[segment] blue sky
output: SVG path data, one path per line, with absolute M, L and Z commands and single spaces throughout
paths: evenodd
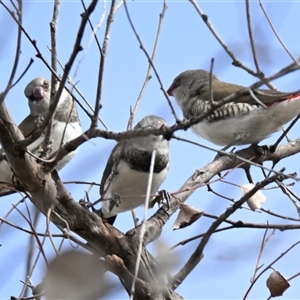
M 209 69 L 211 58 L 215 58 L 214 73 L 222 80 L 246 86 L 258 81 L 243 70 L 232 66 L 232 61 L 208 29 L 189 1 L 167 1 L 168 8 L 163 22 L 161 35 L 154 63 L 166 90 L 180 71 L 198 68 Z M 185 299 L 241 299 L 249 286 L 264 231 L 257 229 L 237 229 L 214 234 L 204 252 L 205 258 L 177 290 Z M 131 29 L 123 6 L 115 16 L 108 49 L 103 88 L 101 117 L 110 130 L 121 131 L 126 129 L 130 108 L 135 103 L 146 75 L 148 63 Z M 249 67 L 254 68 L 247 30 L 245 1 L 197 1 L 199 5 L 223 40 L 240 61 Z M 24 268 L 28 245 L 28 235 L 4 225 L 0 234 L 1 251 L 0 270 L 9 270 L 0 274 L 0 298 L 7 298 L 12 295 L 17 296 L 21 289 L 20 279 L 24 279 Z M 77 180 L 99 182 L 109 154 L 115 142 L 102 139 L 94 139 L 82 145 L 73 161 L 59 173 L 64 181 Z M 250 1 L 254 36 L 258 51 L 258 57 L 262 71 L 269 76 L 291 63 L 291 59 L 279 43 L 267 22 L 257 1 Z M 172 140 L 170 144 L 171 167 L 162 188 L 175 192 L 196 169 L 203 167 L 213 159 L 215 153 L 192 145 Z M 263 1 L 264 5 L 279 35 L 294 57 L 298 58 L 300 33 L 299 16 L 300 2 L 284 1 Z M 30 58 L 34 58 L 34 63 L 19 83 L 7 96 L 6 103 L 16 123 L 20 123 L 29 112 L 23 90 L 30 80 L 38 76 L 51 76 L 42 61 L 35 57 L 36 52 L 24 35 L 18 74 L 22 73 Z M 70 74 L 92 106 L 95 102 L 98 69 L 100 56 L 94 41 L 87 50 L 92 31 L 87 27 L 82 44 L 83 48 Z M 31 37 L 35 40 L 44 57 L 50 62 L 50 54 L 47 48 L 50 44 L 50 34 L 49 23 L 52 17 L 53 1 L 25 1 L 24 6 L 24 26 Z M 160 1 L 128 1 L 128 7 L 134 24 L 148 52 L 151 53 L 156 33 L 159 15 L 164 4 Z M 72 50 L 81 18 L 82 8 L 80 1 L 62 1 L 58 26 L 58 57 L 64 65 L 67 61 Z M 0 90 L 3 90 L 8 79 L 14 57 L 17 26 L 1 5 L 0 16 L 1 31 L 0 36 Z M 174 119 L 153 72 L 136 117 L 136 122 L 146 115 L 155 114 L 165 118 L 170 125 L 174 123 Z M 172 232 L 173 217 L 166 225 L 160 240 L 167 248 L 184 239 L 205 232 L 213 220 L 203 218 L 188 228 Z M 206 188 L 199 188 L 186 202 L 213 215 L 220 215 L 231 203 L 207 192 Z M 260 262 L 266 265 L 299 239 L 295 231 L 274 233 Z M 267 198 L 264 208 L 297 218 L 296 210 L 290 201 L 278 190 L 264 192 Z M 297 248 L 273 266 L 287 278 L 299 271 Z M 229 219 L 251 222 L 284 222 L 268 215 L 241 209 Z M 170 252 L 178 263 L 174 268 L 174 274 L 187 259 L 199 242 L 198 240 Z M 299 89 L 299 71 L 273 82 L 277 88 L 287 92 Z M 242 196 L 239 188 L 217 182 L 212 187 L 217 191 L 237 200 Z M 265 286 L 268 271 L 254 287 L 250 299 L 266 299 L 269 294 Z M 278 163 L 277 170 L 284 166 L 288 172 L 299 172 L 298 157 L 294 156 Z M 133 226 L 130 212 L 118 216 L 115 226 L 125 232 Z M 299 295 L 299 277 L 291 281 L 291 288 L 284 293 L 283 299 L 296 299 Z M 69 184 L 68 188 L 75 200 L 80 200 L 89 186 Z M 12 196 L 1 199 L 1 217 L 5 214 L 20 197 Z M 235 170 L 225 180 L 239 184 L 247 183 L 242 170 Z M 214 145 L 193 135 L 190 130 L 177 134 L 208 146 Z M 34 285 L 39 283 L 45 266 L 41 259 L 33 278 Z M 17 212 L 13 212 L 8 219 L 21 226 L 28 228 L 27 224 Z M 103 2 L 99 3 L 92 17 L 94 25 L 98 22 L 103 12 Z M 90 126 L 89 118 L 79 109 L 83 130 Z M 252 174 L 256 182 L 263 179 L 261 171 L 253 169 Z M 292 139 L 299 138 L 299 124 L 289 133 Z M 96 200 L 99 196 L 98 188 L 94 186 L 89 197 Z M 102 41 L 105 26 L 105 22 L 97 33 L 98 38 Z M 49 258 L 54 256 L 54 250 L 47 244 L 46 252 Z M 45 218 L 41 215 L 38 227 L 41 232 L 44 227 Z M 115 295 L 115 299 L 127 298 L 127 294 L 123 291 Z M 271 144 L 280 134 L 275 134 L 264 143 Z M 151 252 L 157 252 L 160 246 L 150 245 Z M 299 183 L 291 188 L 299 195 Z M 174 100 L 173 102 L 177 113 L 182 115 Z M 143 209 L 138 209 L 137 213 L 141 220 Z M 65 250 L 70 247 L 69 242 L 64 243 Z M 109 9 L 107 2 L 106 15 Z M 22 211 L 26 211 L 23 204 Z

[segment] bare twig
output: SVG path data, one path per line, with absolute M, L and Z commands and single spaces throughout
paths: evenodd
M 169 105 L 173 115 L 174 115 L 176 122 L 180 121 L 168 96 L 166 91 L 163 86 L 163 84 L 161 80 L 157 70 L 154 65 L 153 61 L 152 61 L 150 56 L 144 46 L 140 37 L 141 36 L 139 36 L 130 16 L 126 1 L 124 0 L 124 5 L 127 17 L 131 27 L 140 45 L 141 50 L 143 51 L 147 58 L 149 63 L 151 66 L 155 74 L 160 85 L 162 91 Z
M 96 127 L 97 127 L 97 123 L 99 111 L 101 107 L 102 86 L 103 84 L 104 71 L 106 59 L 108 45 L 113 21 L 115 12 L 115 8 L 116 0 L 112 0 L 111 3 L 110 11 L 107 18 L 107 23 L 104 38 L 102 47 L 102 51 L 100 51 L 101 58 L 100 60 L 100 64 L 98 74 L 98 81 L 96 99 L 95 105 L 94 112 L 91 123 L 91 128 Z
M 300 220 L 295 218 L 290 217 L 283 215 L 278 214 L 273 212 L 269 210 L 263 209 L 265 208 L 260 208 L 260 212 L 261 211 L 268 214 L 282 219 L 287 220 L 298 222 L 300 222 Z
M 261 268 L 260 261 L 265 247 L 271 236 L 275 234 L 275 229 L 273 230 L 271 234 L 267 237 L 267 233 L 269 228 L 266 228 L 265 232 L 264 233 L 260 248 L 259 254 L 257 260 L 255 268 L 254 273 L 251 280 L 252 281 L 256 278 L 258 270 Z M 248 295 L 249 295 L 251 291 L 250 289 Z
M 211 236 L 222 222 L 228 218 L 232 214 L 240 207 L 251 197 L 259 190 L 270 183 L 275 181 L 277 179 L 277 175 L 275 175 L 269 178 L 268 178 L 263 181 L 256 184 L 254 188 L 247 193 L 238 201 L 234 203 L 234 205 L 229 208 L 215 221 L 212 224 L 204 235 L 196 249 L 185 264 L 178 273 L 174 275 L 172 280 L 168 284 L 171 290 L 176 289 L 201 260 L 203 256 L 203 251 Z
M 21 50 L 21 46 L 22 30 L 20 26 L 18 26 L 17 42 L 15 56 L 13 65 L 9 80 L 3 93 L 3 98 L 5 98 L 9 90 L 12 88 L 14 79 L 17 69 L 19 62 Z M 18 9 L 13 2 L 12 0 L 11 2 L 16 9 L 17 17 L 19 23 L 22 23 L 23 2 L 20 0 L 17 1 L 18 5 Z M 9 9 L 7 8 L 6 8 L 7 10 Z
M 84 52 L 81 58 L 79 60 L 76 69 L 75 69 L 73 77 L 76 78 L 77 74 L 77 73 L 82 62 L 86 56 L 91 46 L 94 39 L 96 39 L 97 42 L 96 32 L 99 30 L 103 23 L 105 18 L 106 12 L 106 0 L 104 0 L 103 3 L 103 12 L 98 23 L 97 24 L 93 29 L 93 26 L 91 24 L 91 23 L 90 19 L 88 19 L 89 26 L 92 27 L 92 34 L 87 45 L 84 50 Z M 86 8 L 82 0 L 81 2 L 86 12 Z M 100 48 L 100 54 L 101 52 L 101 46 Z
M 88 21 L 88 22 L 93 33 L 97 46 L 101 54 L 102 48 L 101 50 L 101 46 L 97 36 L 94 32 L 94 28 L 91 21 L 90 20 L 89 18 Z M 86 11 L 86 6 L 83 0 L 81 0 L 81 3 L 85 11 Z M 105 17 L 105 14 L 104 15 Z
M 213 70 L 214 62 L 214 58 L 212 58 L 211 61 L 210 71 L 209 82 L 209 89 L 210 99 L 209 97 L 210 104 L 213 108 L 214 105 L 214 100 L 213 95 L 212 82 Z
M 256 69 L 256 71 L 258 75 L 261 74 L 257 57 L 253 35 L 251 21 L 250 5 L 249 0 L 246 0 L 246 13 L 247 25 L 249 37 L 252 53 L 253 58 Z M 260 75 L 259 77 L 261 77 Z
M 152 65 L 149 63 L 147 71 L 145 80 L 142 87 L 137 100 L 131 113 L 127 128 L 128 129 L 132 129 L 134 118 L 138 108 L 143 95 L 149 81 L 152 78 L 151 73 Z M 154 61 L 157 47 L 160 36 L 163 21 L 165 13 L 168 8 L 164 0 L 162 11 L 159 15 L 159 21 L 155 40 L 152 52 L 151 58 L 150 58 L 153 63 Z
M 262 0 L 259 0 L 259 4 L 269 24 L 272 30 L 280 43 L 290 57 L 294 62 L 295 64 L 299 66 L 299 64 L 298 62 L 293 56 L 283 42 L 279 36 L 272 23 L 272 22 L 269 17 L 261 1 Z
M 37 53 L 36 56 L 37 57 L 43 61 L 43 62 L 50 71 L 55 73 L 54 71 L 47 61 L 43 56 L 38 47 L 37 44 L 36 40 L 32 39 L 29 34 L 23 26 L 21 22 L 15 16 L 14 12 L 11 11 L 5 4 L 3 0 L 0 0 L 0 4 L 4 7 L 11 16 L 16 23 L 17 23 L 19 27 L 22 31 L 33 46 Z M 58 78 L 58 75 L 57 76 Z
M 57 24 L 59 12 L 60 2 L 60 0 L 55 0 L 54 3 L 53 13 L 52 20 L 50 23 L 51 45 L 51 65 L 56 74 L 57 72 Z M 53 115 L 52 115 L 46 128 L 45 132 L 45 136 L 42 145 L 42 149 L 41 158 L 47 157 L 49 153 L 52 149 L 51 148 L 51 137 L 52 133 Z M 51 92 L 50 103 L 52 102 L 55 96 L 55 94 L 58 89 L 58 80 L 54 74 L 55 73 L 52 73 L 51 78 Z
M 51 218 L 52 208 L 49 208 L 47 213 L 46 224 L 46 231 L 48 234 L 50 241 L 55 252 L 57 256 L 59 256 L 59 252 L 56 246 L 52 237 L 52 235 L 50 229 L 50 222 Z
M 68 82 L 71 86 L 79 95 L 92 111 L 94 114 L 94 110 L 93 108 L 89 102 L 78 88 L 76 84 L 74 83 L 72 78 L 69 75 L 68 77 Z M 70 91 L 66 86 L 67 91 L 72 95 L 74 99 L 80 106 L 90 119 L 91 117 L 92 119 L 92 114 L 89 113 L 83 106 L 76 97 L 75 98 L 72 91 Z M 108 130 L 108 128 L 104 122 L 99 116 L 98 119 L 104 127 L 104 128 Z M 64 68 L 62 64 L 59 59 L 57 61 L 58 63 L 64 72 Z M 51 52 L 51 50 L 49 47 L 48 48 Z
M 213 234 L 224 231 L 233 229 L 242 228 L 263 229 L 272 229 L 281 231 L 290 230 L 297 230 L 300 228 L 300 224 L 268 224 L 250 223 L 239 221 L 237 222 L 229 220 L 225 220 L 224 223 L 228 224 L 232 224 L 229 226 L 220 228 L 215 230 Z M 170 248 L 169 250 L 171 250 L 179 246 L 182 246 L 190 242 L 203 237 L 206 233 L 205 231 L 204 233 L 197 235 L 179 242 Z M 206 217 L 218 220 L 219 216 L 215 216 L 205 213 L 204 212 L 203 217 Z
M 60 4 L 60 0 L 55 0 L 54 3 L 52 20 L 50 23 L 51 43 L 51 65 L 53 70 L 57 73 L 57 45 L 57 25 L 59 12 Z M 55 95 L 57 88 L 58 84 L 58 80 L 56 76 L 52 73 L 51 82 L 51 99 L 53 99 Z
M 22 231 L 31 235 L 35 235 L 45 237 L 43 236 L 48 236 L 47 233 L 35 232 L 34 232 L 31 230 L 29 230 L 11 222 L 6 219 L 7 218 L 0 217 L 0 221 L 18 230 Z M 52 237 L 66 238 L 67 236 L 63 234 L 52 234 Z
M 81 23 L 78 30 L 78 35 L 77 35 L 73 50 L 67 63 L 58 89 L 54 98 L 50 105 L 49 110 L 45 118 L 43 123 L 40 127 L 34 134 L 20 142 L 19 147 L 24 148 L 30 144 L 38 138 L 43 132 L 48 124 L 54 113 L 60 97 L 63 90 L 68 77 L 68 75 L 74 62 L 77 55 L 82 49 L 81 45 L 80 45 L 86 25 L 89 17 L 92 13 L 95 8 L 98 1 L 97 0 L 93 0 L 89 6 L 87 11 L 82 14 L 82 18 Z
M 36 243 L 35 245 L 35 236 L 34 234 L 29 237 L 29 241 L 28 252 L 26 263 L 26 269 L 25 274 L 27 275 L 26 278 L 26 283 L 29 283 L 29 280 L 32 274 L 33 274 L 34 268 L 32 268 L 32 263 L 34 256 Z M 32 223 L 34 228 L 36 228 L 38 222 L 41 215 L 40 211 L 36 209 L 35 208 L 33 220 L 31 220 Z M 28 295 L 28 285 L 26 289 L 24 292 L 25 295 Z M 30 216 L 28 209 L 28 207 L 25 201 L 26 208 L 28 212 L 29 216 Z
M 140 265 L 141 257 L 144 241 L 144 237 L 146 230 L 146 225 L 147 215 L 149 207 L 149 202 L 152 183 L 153 178 L 153 174 L 155 162 L 156 154 L 157 150 L 155 148 L 152 153 L 151 161 L 150 165 L 148 181 L 147 186 L 145 202 L 144 211 L 144 220 L 143 220 L 139 234 L 139 246 L 137 255 L 136 264 L 134 275 L 132 282 L 130 294 L 130 299 L 133 300 L 134 298 L 135 289 L 135 285 L 137 278 Z
M 243 162 L 251 165 L 278 175 L 284 175 L 281 173 L 276 171 L 276 170 L 263 166 L 260 164 L 248 159 L 246 159 L 238 155 L 238 151 L 237 153 L 228 152 L 221 150 L 217 150 L 211 147 L 203 145 L 199 143 L 192 141 L 188 139 L 183 138 L 173 135 L 173 138 L 177 140 L 186 142 L 200 147 L 211 151 L 216 152 L 219 154 L 224 155 L 241 160 Z
M 203 12 L 200 8 L 195 0 L 189 0 L 196 10 L 201 17 L 204 22 L 217 40 L 223 48 L 227 54 L 231 57 L 233 61 L 232 63 L 235 67 L 236 66 L 240 67 L 245 70 L 250 74 L 257 77 L 257 75 L 253 70 L 246 66 L 237 59 L 233 53 L 228 47 L 216 31 L 213 27 L 213 26 L 210 22 L 208 16 L 205 14 Z
M 246 300 L 248 296 L 248 295 L 251 290 L 253 286 L 260 277 L 263 274 L 269 269 L 271 268 L 273 264 L 274 264 L 284 256 L 293 248 L 299 244 L 300 244 L 300 241 L 299 241 L 295 243 L 285 251 L 282 253 L 274 260 L 260 272 L 258 276 L 255 278 L 246 292 L 244 298 L 243 296 L 243 300 Z
M 92 106 L 82 93 L 74 83 L 72 79 L 72 78 L 69 77 L 68 80 L 68 82 L 72 87 L 79 95 L 92 111 L 94 114 L 94 110 Z M 98 115 L 98 119 L 105 129 L 107 130 L 109 129 L 102 119 Z M 92 115 L 90 114 L 87 115 L 91 118 L 92 118 Z
M 299 114 L 289 125 L 287 128 L 288 129 L 284 129 L 282 134 L 280 136 L 275 143 L 275 144 L 272 145 L 272 146 L 275 150 L 276 148 L 284 138 L 285 137 L 286 137 L 288 133 L 296 123 L 299 119 Z
M 276 180 L 276 182 L 281 189 L 283 193 L 287 195 L 288 197 L 292 202 L 296 208 L 297 214 L 298 212 L 299 219 L 300 221 L 300 212 L 299 201 L 299 197 L 288 188 L 284 183 L 279 180 Z

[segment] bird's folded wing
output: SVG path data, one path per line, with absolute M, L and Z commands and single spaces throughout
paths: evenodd
M 280 92 L 275 90 L 259 89 L 253 89 L 253 93 L 256 95 L 259 100 L 267 105 L 282 100 L 289 98 L 294 93 L 288 93 Z M 217 81 L 212 82 L 213 95 L 214 100 L 220 100 L 242 89 L 245 89 L 245 87 L 233 84 L 224 85 L 223 82 Z M 234 102 L 246 103 L 251 104 L 258 104 L 256 100 L 251 96 L 249 92 L 247 94 L 240 97 L 236 100 Z
M 38 129 L 37 125 L 35 121 L 36 120 L 36 116 L 29 115 L 21 122 L 19 126 L 18 126 L 25 138 L 29 137 L 30 135 Z M 4 149 L 0 149 L 0 161 L 2 161 L 3 160 L 5 156 L 3 155 L 5 154 Z M 29 148 L 32 152 L 36 150 L 37 148 L 35 145 L 34 149 Z
M 124 147 L 124 143 L 121 141 L 114 147 L 107 162 L 106 166 L 103 173 L 100 185 L 100 195 L 103 196 L 106 191 L 107 183 L 108 185 L 107 181 L 115 167 L 115 164 L 118 164 L 122 149 L 122 144 Z

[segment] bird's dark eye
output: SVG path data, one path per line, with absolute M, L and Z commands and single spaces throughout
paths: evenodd
M 177 87 L 181 85 L 181 80 L 182 82 L 181 77 L 176 77 L 178 78 L 175 78 L 174 82 L 174 86 Z
M 46 90 L 49 86 L 49 81 L 48 80 L 44 80 L 44 81 L 43 85 Z

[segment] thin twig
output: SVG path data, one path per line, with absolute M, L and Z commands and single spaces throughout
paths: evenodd
M 108 45 L 110 37 L 110 34 L 114 17 L 115 12 L 116 12 L 114 8 L 115 8 L 116 0 L 112 0 L 111 3 L 110 11 L 107 18 L 107 23 L 104 38 L 102 47 L 102 51 L 100 51 L 100 57 L 101 55 L 98 74 L 98 78 L 97 91 L 94 112 L 91 123 L 91 128 L 96 127 L 97 125 L 98 116 L 101 106 L 102 88 L 104 75 L 104 71 L 106 59 Z
M 91 23 L 90 18 L 88 18 L 88 22 L 90 26 L 92 29 L 92 34 L 88 42 L 86 48 L 85 46 L 84 52 L 82 56 L 78 61 L 77 65 L 75 69 L 73 77 L 76 78 L 77 74 L 77 73 L 82 62 L 87 55 L 90 48 L 94 39 L 97 41 L 96 36 L 97 31 L 100 29 L 104 21 L 106 13 L 106 0 L 103 0 L 103 13 L 101 14 L 99 22 L 97 23 L 95 27 L 93 27 Z M 86 8 L 82 0 L 81 2 L 86 12 Z M 101 46 L 99 49 L 101 54 Z
M 214 62 L 214 58 L 212 58 L 211 61 L 210 71 L 209 82 L 209 89 L 210 99 L 209 97 L 210 104 L 213 108 L 214 105 L 214 101 L 213 94 L 212 82 L 213 70 Z
M 295 243 L 285 251 L 282 253 L 274 260 L 259 273 L 259 274 L 254 280 L 251 284 L 250 286 L 246 292 L 244 298 L 243 296 L 243 300 L 247 299 L 249 293 L 253 286 L 263 273 L 265 273 L 267 270 L 271 268 L 273 264 L 274 264 L 284 256 L 293 248 L 299 244 L 300 244 L 300 241 L 299 241 Z
M 50 229 L 51 214 L 53 209 L 51 208 L 49 208 L 47 212 L 46 221 L 46 231 L 48 235 L 53 248 L 57 256 L 59 256 L 59 253 L 58 249 L 57 249 L 53 239 L 52 236 Z
M 46 66 L 51 72 L 55 73 L 54 71 L 47 61 L 43 56 L 37 45 L 37 41 L 31 38 L 29 34 L 23 26 L 21 22 L 15 16 L 14 12 L 13 12 L 5 5 L 4 1 L 0 0 L 0 4 L 4 7 L 13 19 L 18 25 L 19 27 L 30 42 L 36 51 L 37 52 L 36 57 L 37 57 L 43 61 L 43 62 Z M 57 77 L 59 78 L 58 74 Z
M 137 32 L 130 16 L 129 11 L 127 6 L 127 2 L 124 0 L 124 5 L 126 14 L 131 27 L 140 45 L 140 49 L 143 51 L 147 58 L 149 63 L 151 66 L 153 70 L 160 85 L 160 87 L 169 105 L 173 115 L 174 115 L 176 122 L 180 121 L 179 120 L 179 119 L 170 100 L 166 91 L 163 86 L 163 84 L 158 73 L 158 72 L 153 63 L 150 56 L 144 46 L 140 37 Z
M 261 211 L 268 214 L 282 219 L 287 220 L 298 222 L 300 222 L 300 219 L 298 219 L 282 215 L 272 212 L 272 211 L 261 208 L 260 207 L 260 211 Z
M 150 63 L 149 62 L 145 80 L 143 84 L 133 109 L 130 115 L 130 120 L 129 118 L 127 129 L 132 129 L 133 124 L 135 115 L 137 111 L 141 100 L 145 90 L 149 81 L 152 77 L 151 75 L 151 71 L 152 67 Z M 162 11 L 159 15 L 159 21 L 155 40 L 152 52 L 151 58 L 150 58 L 153 63 L 154 61 L 158 43 L 160 36 L 162 25 L 167 8 L 168 8 L 164 0 L 163 2 L 163 6 Z
M 287 195 L 288 197 L 292 202 L 296 208 L 299 218 L 300 221 L 300 212 L 299 201 L 299 197 L 288 188 L 284 183 L 279 180 L 276 180 L 276 182 L 281 189 L 283 193 Z
M 253 281 L 256 277 L 258 271 L 261 267 L 260 261 L 265 247 L 271 236 L 274 235 L 275 231 L 275 229 L 273 230 L 271 234 L 267 237 L 267 233 L 269 228 L 266 228 L 265 232 L 264 233 L 260 248 L 259 253 L 253 275 L 251 281 Z M 249 295 L 251 290 L 250 290 L 248 295 Z
M 139 241 L 139 245 L 136 262 L 134 276 L 132 283 L 130 294 L 130 299 L 133 300 L 134 298 L 135 289 L 135 285 L 137 278 L 140 264 L 144 241 L 144 235 L 146 231 L 146 225 L 147 215 L 149 207 L 149 202 L 151 189 L 153 178 L 153 174 L 155 162 L 156 154 L 157 150 L 155 148 L 152 153 L 152 157 L 151 158 L 149 174 L 147 188 L 145 201 L 144 212 L 144 219 L 140 230 Z
M 92 111 L 94 114 L 94 109 L 82 93 L 78 88 L 76 84 L 74 83 L 72 78 L 69 75 L 68 78 L 68 82 L 71 86 L 79 95 L 82 99 L 88 106 Z M 65 87 L 67 91 L 71 94 L 74 99 L 80 106 L 90 119 L 91 117 L 92 119 L 92 114 L 89 113 L 83 106 L 75 96 L 74 98 L 73 91 L 71 91 L 66 87 Z M 104 122 L 99 116 L 98 119 L 104 127 L 104 128 L 108 130 L 108 128 Z M 58 58 L 57 61 L 63 71 L 64 71 L 64 68 L 62 64 Z M 52 50 L 48 47 L 48 48 L 50 51 Z
M 200 147 L 211 151 L 216 152 L 222 155 L 224 155 L 237 159 L 241 160 L 241 161 L 264 170 L 271 172 L 278 175 L 284 175 L 284 174 L 273 169 L 271 169 L 258 163 L 256 163 L 250 160 L 244 158 L 240 156 L 235 153 L 228 152 L 221 150 L 217 150 L 208 146 L 192 141 L 188 139 L 183 138 L 173 135 L 173 138 L 177 140 L 186 142 Z
M 27 275 L 26 278 L 26 284 L 27 288 L 24 290 L 24 294 L 27 295 L 28 293 L 28 284 L 32 275 L 36 265 L 34 264 L 32 269 L 32 261 L 34 257 L 36 243 L 35 245 L 35 236 L 33 235 L 32 234 L 29 238 L 29 242 L 27 258 L 26 263 L 26 269 L 25 274 Z M 31 220 L 32 223 L 34 228 L 36 228 L 39 220 L 39 218 L 41 215 L 40 211 L 37 209 L 36 208 L 34 212 L 34 216 L 33 220 Z M 30 216 L 28 208 L 25 201 L 26 208 L 29 216 Z
M 299 119 L 299 114 L 289 125 L 287 128 L 288 129 L 284 129 L 282 134 L 280 136 L 275 143 L 275 144 L 272 145 L 272 146 L 275 150 L 276 148 L 284 138 L 285 137 L 286 137 L 288 133 L 296 123 Z
M 49 236 L 46 233 L 36 232 L 31 231 L 33 230 L 29 230 L 11 222 L 6 219 L 7 218 L 0 217 L 0 221 L 18 230 L 22 231 L 31 235 L 35 235 L 44 237 L 45 236 Z M 52 237 L 66 238 L 67 237 L 66 235 L 58 234 L 52 234 Z
M 69 73 L 77 55 L 82 49 L 81 45 L 80 45 L 86 25 L 89 17 L 94 10 L 98 2 L 97 0 L 93 0 L 89 6 L 87 11 L 82 14 L 82 19 L 79 27 L 78 32 L 72 53 L 71 54 L 69 60 L 65 66 L 65 70 L 62 77 L 59 87 L 53 100 L 50 105 L 49 110 L 45 118 L 43 123 L 36 132 L 29 137 L 19 142 L 19 147 L 24 148 L 26 147 L 38 138 L 44 131 L 54 113 L 61 95 L 67 80 Z
M 252 29 L 251 20 L 250 5 L 249 0 L 246 0 L 246 13 L 247 25 L 249 37 L 252 53 L 253 58 L 256 69 L 257 74 L 260 74 L 261 72 L 260 70 L 256 51 L 255 46 Z
M 293 60 L 295 64 L 299 66 L 299 64 L 298 62 L 293 56 L 283 42 L 279 36 L 272 23 L 272 22 L 269 17 L 261 1 L 262 0 L 259 0 L 259 4 L 269 24 L 273 32 L 280 43 L 292 60 Z
M 14 206 L 14 207 L 27 222 L 31 228 L 31 229 L 34 233 L 36 238 L 37 243 L 39 247 L 40 251 L 42 254 L 46 264 L 48 265 L 48 263 L 45 252 L 44 253 L 43 247 L 44 239 L 42 243 L 40 241 L 36 234 L 35 229 L 33 226 L 33 225 L 30 221 L 18 208 Z
M 92 31 L 94 35 L 95 40 L 98 48 L 100 52 L 102 51 L 100 43 L 96 34 L 95 35 L 94 30 L 91 20 L 90 22 L 90 18 L 89 17 L 88 22 Z M 86 11 L 86 8 L 85 4 L 83 0 L 81 0 L 81 3 L 85 11 Z M 106 7 L 105 8 L 106 10 Z
M 230 56 L 233 61 L 232 63 L 235 67 L 236 66 L 240 67 L 245 70 L 250 74 L 257 77 L 258 75 L 251 69 L 243 64 L 237 59 L 233 53 L 228 47 L 216 31 L 213 27 L 209 20 L 207 15 L 202 12 L 202 11 L 195 0 L 189 0 L 190 2 L 195 8 L 198 13 L 201 17 L 204 22 L 217 40 L 223 48 L 228 55 Z
M 3 98 L 5 98 L 9 90 L 12 88 L 14 79 L 17 69 L 19 62 L 21 51 L 21 44 L 22 34 L 22 30 L 20 26 L 18 26 L 17 41 L 15 56 L 14 60 L 13 61 L 13 65 L 8 82 L 5 89 L 3 93 Z M 14 7 L 15 7 L 18 21 L 22 24 L 23 3 L 21 0 L 20 0 L 18 0 L 18 9 L 15 5 L 13 1 L 10 1 Z
M 51 159 L 48 160 L 47 163 L 51 163 L 52 166 L 56 166 L 57 164 L 61 159 L 59 154 L 60 154 L 61 148 L 64 142 L 64 138 L 71 116 L 73 109 L 73 107 L 75 104 L 73 100 L 72 104 L 66 124 L 63 131 L 61 141 L 60 139 L 60 144 L 57 151 L 50 156 L 52 156 Z M 52 167 L 50 167 L 49 169 L 50 171 Z M 44 169 L 47 170 L 47 167 Z M 32 156 L 32 153 L 31 154 Z
M 50 23 L 51 46 L 51 65 L 56 74 L 57 72 L 57 26 L 59 11 L 60 4 L 60 0 L 55 0 L 54 3 L 52 20 Z M 42 158 L 47 157 L 49 153 L 52 149 L 51 148 L 52 124 L 53 124 L 53 115 L 52 115 L 46 128 L 45 132 L 45 136 L 42 145 L 42 150 L 43 150 L 40 156 Z M 58 80 L 54 74 L 52 72 L 51 79 L 51 90 L 50 103 L 52 102 L 55 97 L 55 94 L 58 89 Z
M 220 232 L 229 230 L 234 229 L 244 228 L 257 229 L 272 229 L 281 231 L 290 230 L 297 230 L 300 228 L 300 224 L 293 225 L 291 224 L 271 224 L 265 223 L 267 224 L 253 223 L 248 223 L 240 221 L 237 222 L 229 220 L 225 220 L 224 223 L 229 224 L 230 224 L 230 226 L 224 227 L 217 229 L 212 233 L 214 234 Z M 172 250 L 177 247 L 180 246 L 186 245 L 188 243 L 205 236 L 206 232 L 203 233 L 198 235 L 197 235 L 179 242 L 170 248 L 169 250 Z M 204 212 L 203 217 L 211 218 L 216 220 L 220 217 L 219 216 L 215 216 L 205 213 Z
M 240 200 L 236 202 L 222 214 L 220 216 L 217 220 L 213 222 L 201 240 L 201 241 L 195 250 L 186 263 L 177 274 L 174 275 L 172 280 L 168 284 L 169 288 L 172 290 L 176 289 L 201 260 L 203 256 L 203 251 L 211 236 L 222 222 L 224 221 L 232 214 L 238 209 L 251 197 L 259 190 L 270 183 L 274 181 L 277 177 L 277 175 L 271 176 L 273 177 L 268 178 L 263 181 L 256 184 L 255 187 L 245 194 Z

